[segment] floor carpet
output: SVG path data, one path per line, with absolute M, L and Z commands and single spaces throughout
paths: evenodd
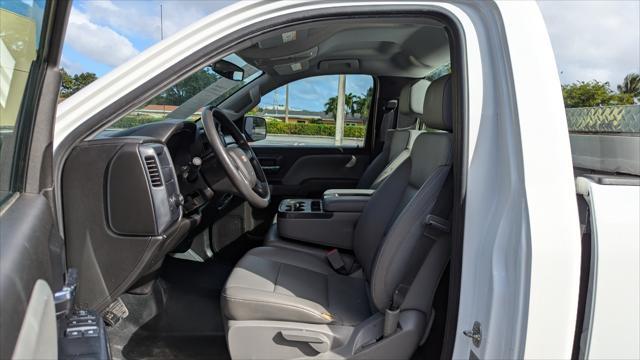
M 219 301 L 222 288 L 234 265 L 245 252 L 259 244 L 258 240 L 244 237 L 235 242 L 211 259 L 201 263 L 167 257 L 152 291 L 145 295 L 125 294 L 121 296 L 129 311 L 129 316 L 108 330 L 112 356 L 115 360 L 128 359 L 229 359 Z

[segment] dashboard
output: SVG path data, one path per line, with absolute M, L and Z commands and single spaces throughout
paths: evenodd
M 118 131 L 108 131 L 93 139 L 82 142 L 72 150 L 65 163 L 62 175 L 63 198 L 62 203 L 64 213 L 68 263 L 81 273 L 92 276 L 80 277 L 78 300 L 88 308 L 102 309 L 128 289 L 143 286 L 144 281 L 160 268 L 167 253 L 174 251 L 182 252 L 189 248 L 191 239 L 237 205 L 238 198 L 228 192 L 214 190 L 217 184 L 227 181 L 226 174 L 217 160 L 201 127 L 192 121 L 167 120 Z
M 202 128 L 197 122 L 181 120 L 166 120 L 143 125 L 133 128 L 110 133 L 102 138 L 146 137 L 155 139 L 165 144 L 171 156 L 183 202 L 183 209 L 187 216 L 198 212 L 213 200 L 214 195 L 212 190 L 216 184 L 224 180 L 226 176 L 219 164 Z M 226 144 L 233 140 L 229 136 L 222 139 Z

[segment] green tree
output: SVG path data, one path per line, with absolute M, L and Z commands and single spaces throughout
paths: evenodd
M 360 114 L 363 119 L 368 119 L 373 95 L 373 87 L 369 87 L 363 95 L 359 96 L 354 105 L 355 109 L 355 113 Z
M 352 93 L 346 93 L 345 96 L 345 111 L 353 116 L 358 112 L 358 101 L 360 101 L 360 97 Z M 330 97 L 324 105 L 325 109 L 325 114 L 332 114 L 335 116 L 337 112 L 338 96 Z
M 630 94 L 634 98 L 640 99 L 640 73 L 630 73 L 625 76 L 623 83 L 617 86 L 618 92 L 621 94 Z
M 587 82 L 583 81 L 579 81 L 571 84 L 563 85 L 562 90 L 564 100 L 566 108 L 591 107 L 611 105 L 618 105 L 633 104 L 633 97 L 628 94 L 618 94 L 609 89 L 609 82 L 600 82 L 596 80 L 592 80 Z
M 74 94 L 78 91 L 97 79 L 96 74 L 88 72 L 84 72 L 79 74 L 71 75 L 63 69 L 61 69 L 62 80 L 60 92 L 60 97 L 66 98 Z
M 359 97 L 352 93 L 349 93 L 345 94 L 345 111 L 353 116 L 354 116 L 356 112 L 356 108 L 355 107 Z
M 334 96 L 329 98 L 325 104 L 324 103 L 325 111 L 324 109 L 325 114 L 333 114 L 335 115 L 337 111 L 337 102 L 338 96 Z

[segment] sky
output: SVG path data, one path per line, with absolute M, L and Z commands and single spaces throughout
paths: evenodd
M 299 80 L 289 84 L 289 109 L 297 110 L 324 111 L 326 100 L 331 97 L 336 96 L 338 88 L 338 75 L 325 75 Z M 366 94 L 368 88 L 373 86 L 373 80 L 371 76 L 365 75 L 347 75 L 345 83 L 345 93 L 351 93 L 355 95 L 362 96 Z M 281 87 L 261 97 L 260 106 L 264 108 L 273 108 L 274 106 L 283 105 L 285 101 L 285 88 Z
M 197 20 L 233 2 L 229 0 L 75 0 L 71 11 L 62 58 L 62 65 L 69 73 L 92 72 L 100 76 L 135 56 L 147 48 Z M 627 73 L 640 71 L 640 1 L 632 0 L 587 1 L 569 0 L 539 0 L 539 5 L 549 32 L 562 84 L 583 80 L 608 81 L 614 90 Z M 296 85 L 302 89 L 298 100 L 290 99 L 292 107 L 306 108 L 318 102 L 317 97 L 334 96 L 337 88 L 337 77 L 334 83 L 332 79 L 299 81 Z M 370 77 L 347 80 L 347 90 L 357 94 L 364 93 L 369 85 Z M 161 6 L 163 25 L 161 29 Z

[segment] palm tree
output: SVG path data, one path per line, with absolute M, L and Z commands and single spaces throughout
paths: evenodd
M 335 115 L 337 111 L 337 96 L 335 96 L 328 99 L 324 106 L 325 106 L 325 114 L 333 114 Z
M 371 105 L 371 101 L 373 94 L 373 88 L 369 87 L 364 95 L 358 96 L 356 101 L 354 105 L 356 113 L 360 114 L 361 118 L 366 119 L 369 117 L 369 113 Z
M 353 116 L 357 111 L 357 104 L 359 97 L 351 93 L 347 93 L 345 96 L 345 106 L 346 112 L 350 113 Z M 328 99 L 326 103 L 324 104 L 325 110 L 324 109 L 325 114 L 336 114 L 337 110 L 337 103 L 339 97 L 335 96 Z
M 347 111 L 346 112 L 350 113 L 353 117 L 357 109 L 355 107 L 357 103 L 358 97 L 352 93 L 349 93 L 345 94 L 345 107 Z
M 636 73 L 631 73 L 626 75 L 624 79 L 623 83 L 617 86 L 618 92 L 622 94 L 631 94 L 635 98 L 640 98 L 640 74 Z

